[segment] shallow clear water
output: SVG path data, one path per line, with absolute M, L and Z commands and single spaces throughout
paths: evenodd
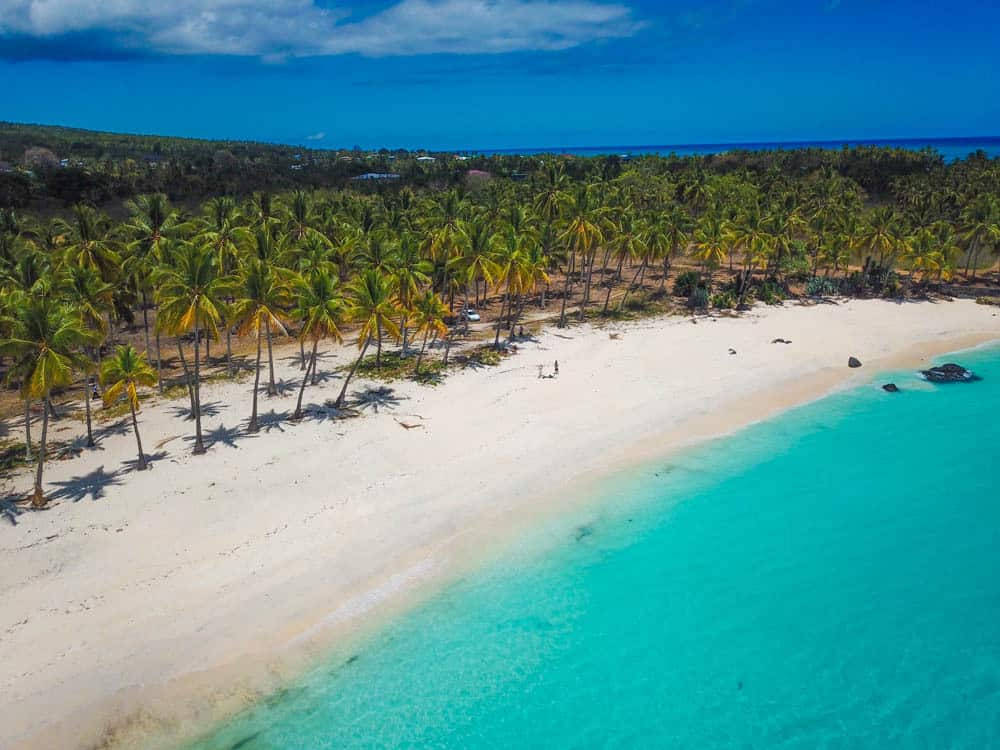
M 904 372 L 890 376 L 904 391 L 890 395 L 877 388 L 888 376 L 605 483 L 601 508 L 567 525 L 554 525 L 537 540 L 453 586 L 371 639 L 353 658 L 323 665 L 293 688 L 227 724 L 195 747 L 202 748 L 520 747 L 833 748 L 1000 748 L 1000 425 L 1000 349 L 955 355 L 985 377 L 973 385 L 931 386 Z

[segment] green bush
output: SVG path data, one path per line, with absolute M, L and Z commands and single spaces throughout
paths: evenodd
M 811 297 L 828 296 L 835 294 L 839 291 L 837 284 L 832 280 L 828 278 L 817 277 L 810 280 L 807 285 L 806 290 L 807 295 Z
M 709 294 L 707 289 L 703 286 L 697 286 L 692 289 L 687 302 L 688 306 L 694 309 L 702 309 L 707 307 L 709 302 Z
M 722 291 L 711 296 L 711 306 L 718 309 L 733 309 L 736 305 L 737 299 L 735 295 L 732 291 Z
M 702 284 L 701 278 L 701 274 L 696 271 L 689 270 L 680 274 L 675 278 L 673 287 L 675 296 L 689 298 L 696 287 Z
M 785 294 L 781 287 L 772 280 L 765 281 L 756 288 L 755 298 L 760 301 L 766 304 L 777 304 L 785 299 Z

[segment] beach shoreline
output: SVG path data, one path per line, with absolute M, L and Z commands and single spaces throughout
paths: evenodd
M 206 457 L 191 457 L 183 440 L 173 440 L 147 475 L 113 475 L 104 466 L 131 457 L 131 434 L 109 436 L 101 453 L 52 466 L 50 482 L 70 484 L 79 473 L 112 475 L 96 496 L 27 516 L 0 538 L 3 565 L 18 577 L 3 586 L 2 640 L 11 654 L 0 676 L 13 718 L 4 728 L 4 747 L 170 747 L 265 696 L 331 653 L 339 652 L 500 551 L 541 522 L 598 501 L 589 490 L 601 479 L 685 447 L 727 434 L 839 389 L 870 381 L 875 373 L 924 364 L 930 357 L 1000 339 L 1000 320 L 992 309 L 969 302 L 905 303 L 849 300 L 837 305 L 760 307 L 739 318 L 659 318 L 606 326 L 546 331 L 493 369 L 459 372 L 438 389 L 393 383 L 398 399 L 362 420 L 308 422 L 243 442 L 229 434 L 249 397 L 244 383 L 206 386 L 203 399 L 218 405 L 205 426 L 217 443 Z M 189 428 L 162 404 L 142 416 L 149 442 Z M 537 378 L 535 372 L 559 360 L 559 378 Z M 337 440 L 332 455 L 316 455 L 333 431 Z M 861 370 L 848 370 L 847 356 L 862 358 Z M 400 429 L 399 419 L 419 423 L 421 429 Z M 326 396 L 338 386 L 334 380 L 317 393 Z

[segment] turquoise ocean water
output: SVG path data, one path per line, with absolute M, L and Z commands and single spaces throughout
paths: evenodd
M 554 523 L 537 538 L 477 571 L 371 637 L 353 656 L 322 664 L 296 685 L 212 732 L 196 748 L 586 748 L 1000 748 L 1000 491 L 1000 349 L 964 352 L 953 357 L 985 376 L 972 385 L 930 386 L 908 372 L 880 376 L 872 384 L 836 394 L 735 434 L 610 479 L 597 489 L 602 501 L 575 519 Z M 903 392 L 889 395 L 877 386 L 891 378 Z

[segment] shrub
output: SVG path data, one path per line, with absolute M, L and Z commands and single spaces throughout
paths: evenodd
M 711 306 L 718 309 L 731 309 L 735 307 L 737 300 L 735 294 L 730 291 L 722 291 L 711 296 Z
M 704 286 L 697 286 L 692 289 L 687 302 L 688 306 L 694 309 L 698 309 L 707 308 L 709 301 L 709 294 L 707 288 Z
M 689 270 L 682 273 L 677 276 L 674 281 L 674 295 L 682 297 L 689 298 L 695 288 L 701 284 L 701 274 L 696 271 Z
M 838 286 L 833 280 L 828 278 L 817 277 L 810 280 L 807 285 L 806 290 L 807 295 L 811 297 L 828 296 L 835 294 L 839 291 Z
M 785 299 L 785 295 L 784 291 L 778 284 L 771 280 L 767 280 L 760 284 L 756 289 L 755 298 L 760 301 L 766 304 L 777 304 Z

